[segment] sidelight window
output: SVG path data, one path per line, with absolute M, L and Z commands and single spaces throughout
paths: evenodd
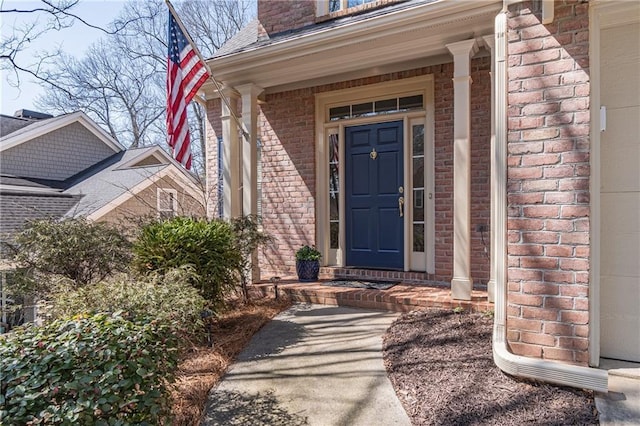
M 413 252 L 425 252 L 425 243 L 424 239 L 425 233 L 425 181 L 424 128 L 424 124 L 412 125 L 412 151 L 413 191 L 413 209 L 412 213 L 413 221 Z

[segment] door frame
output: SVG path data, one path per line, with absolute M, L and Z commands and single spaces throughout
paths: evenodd
M 403 140 L 405 193 L 413 195 L 411 147 L 411 125 L 417 122 L 424 124 L 425 142 L 425 192 L 434 195 L 430 197 L 425 196 L 425 251 L 416 256 L 411 245 L 413 220 L 410 207 L 405 210 L 404 239 L 404 271 L 424 271 L 431 274 L 435 273 L 435 215 L 434 116 L 434 78 L 432 74 L 417 77 L 316 94 L 315 110 L 316 126 L 315 150 L 316 168 L 316 245 L 323 255 L 321 264 L 341 267 L 345 267 L 345 174 L 344 167 L 339 168 L 340 191 L 339 202 L 339 245 L 337 249 L 330 248 L 329 221 L 329 158 L 328 139 L 330 134 L 337 134 L 339 141 L 339 157 L 344 160 L 345 146 L 345 127 L 392 121 L 404 121 L 404 142 Z M 423 94 L 425 110 L 384 114 L 368 117 L 353 118 L 334 121 L 329 121 L 329 107 L 345 103 L 364 102 L 390 96 L 405 96 Z M 411 206 L 413 196 L 407 200 L 405 206 Z
M 600 49 L 601 37 L 601 30 L 638 21 L 631 12 L 636 6 L 634 2 L 616 2 L 594 1 L 589 3 L 589 55 L 591 84 L 590 91 L 590 120 L 591 124 L 590 135 L 591 142 L 590 165 L 590 213 L 591 217 L 590 226 L 591 255 L 589 289 L 589 365 L 593 367 L 599 367 L 601 348 L 600 323 L 601 308 L 600 303 L 601 288 L 600 284 L 601 262 L 601 227 L 600 223 L 602 218 L 600 190 L 601 182 L 601 127 L 603 123 L 600 113 L 601 99 L 601 77 L 600 73 L 601 61 Z

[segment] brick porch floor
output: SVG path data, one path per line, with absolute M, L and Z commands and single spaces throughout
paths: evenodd
M 366 289 L 337 287 L 322 285 L 326 280 L 321 279 L 317 282 L 307 283 L 302 283 L 293 278 L 288 279 L 282 279 L 277 282 L 262 282 L 251 285 L 249 290 L 252 297 L 275 297 L 276 285 L 279 296 L 286 295 L 294 301 L 339 306 L 347 306 L 401 312 L 406 312 L 418 309 L 431 308 L 453 309 L 459 306 L 467 311 L 479 312 L 494 311 L 493 303 L 487 302 L 487 291 L 473 290 L 471 301 L 452 300 L 449 287 L 416 284 L 400 283 L 387 290 Z

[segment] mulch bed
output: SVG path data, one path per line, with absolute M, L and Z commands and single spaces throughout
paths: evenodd
M 485 314 L 456 313 L 452 311 L 434 310 L 413 311 L 400 317 L 389 329 L 384 340 L 384 360 L 390 378 L 398 396 L 414 425 L 560 425 L 573 424 L 586 425 L 599 424 L 592 392 L 516 379 L 503 373 L 493 362 L 491 343 L 493 318 Z

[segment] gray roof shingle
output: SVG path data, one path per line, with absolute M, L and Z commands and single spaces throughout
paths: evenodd
M 103 207 L 120 196 L 128 192 L 146 179 L 151 177 L 170 164 L 163 164 L 130 168 L 122 168 L 122 166 L 137 157 L 144 156 L 145 151 L 153 150 L 154 146 L 128 150 L 116 155 L 112 159 L 96 169 L 90 169 L 86 172 L 73 178 L 71 183 L 63 193 L 69 195 L 82 196 L 74 209 L 67 212 L 66 217 L 86 216 Z
M 33 124 L 36 120 L 24 118 L 8 116 L 0 113 L 0 138 L 5 136 L 29 125 Z
M 62 217 L 71 209 L 76 205 L 80 198 L 80 195 L 74 195 L 55 193 L 51 194 L 4 192 L 0 193 L 2 199 L 0 206 L 0 233 L 5 239 L 7 234 L 12 234 L 18 232 L 30 221 L 42 219 L 57 219 Z

